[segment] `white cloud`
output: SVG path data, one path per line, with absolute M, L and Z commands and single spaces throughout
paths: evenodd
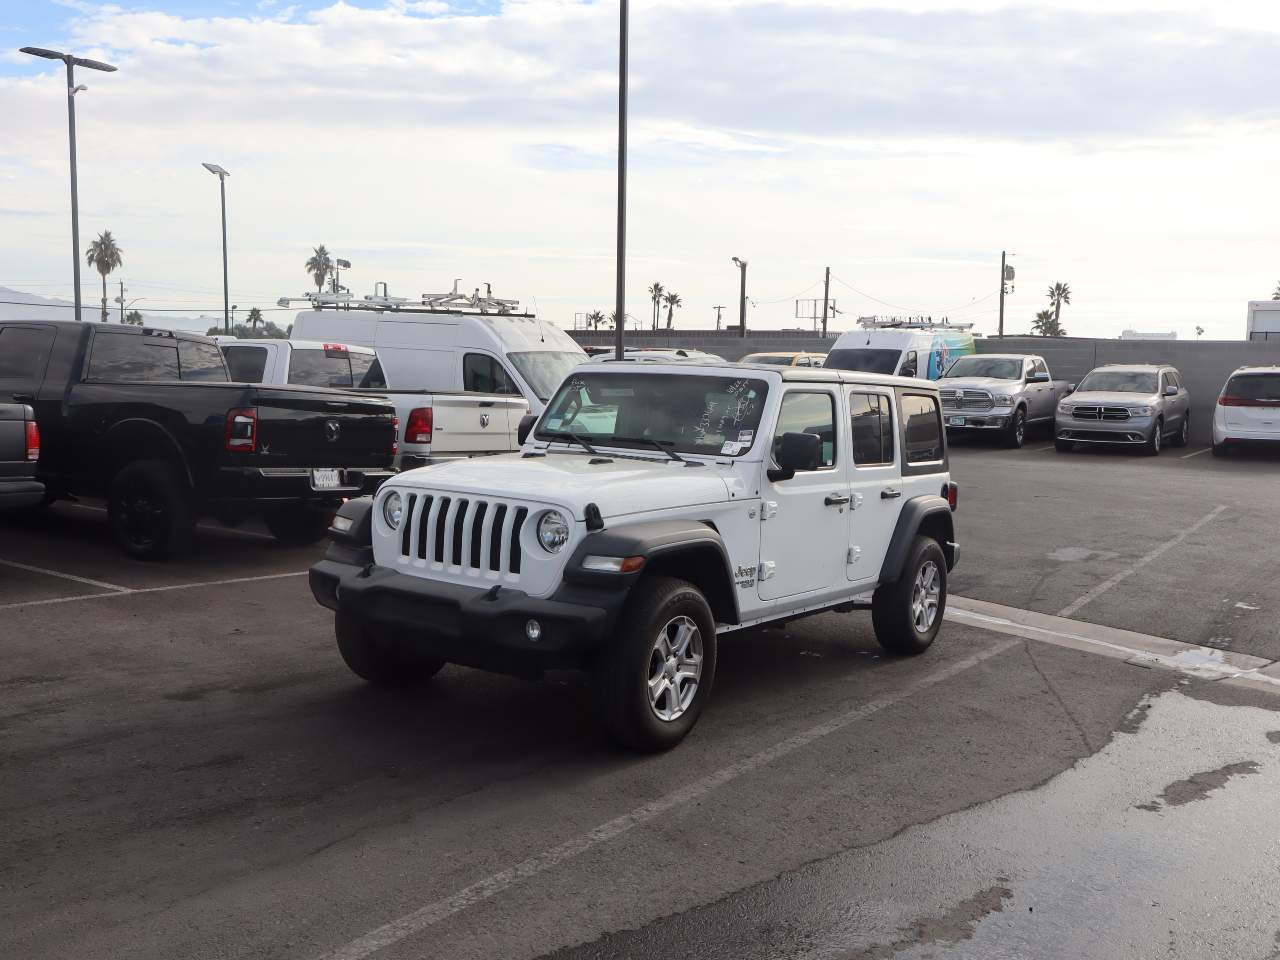
M 684 295 L 683 324 L 704 325 L 737 294 L 731 255 L 748 257 L 756 325 L 793 325 L 789 303 L 763 306 L 809 285 L 828 263 L 843 280 L 882 299 L 928 313 L 961 307 L 990 330 L 999 249 L 1017 250 L 1018 288 L 1008 305 L 1010 329 L 1026 328 L 1048 283 L 1067 279 L 1076 293 L 1064 321 L 1073 333 L 1117 334 L 1122 327 L 1205 326 L 1212 334 L 1239 336 L 1246 298 L 1267 295 L 1280 273 L 1271 227 L 1280 211 L 1273 180 L 1280 15 L 1271 5 L 1227 5 L 1058 2 L 1052 5 L 910 0 L 893 8 L 859 0 L 662 0 L 633 7 L 629 312 L 645 315 L 644 287 L 657 278 Z M 121 72 L 85 78 L 91 89 L 79 102 L 83 239 L 108 226 L 127 244 L 126 279 L 140 295 L 150 281 L 187 287 L 189 299 L 220 288 L 216 182 L 198 166 L 209 159 L 228 167 L 233 299 L 269 301 L 307 285 L 300 265 L 315 242 L 351 256 L 358 293 L 385 279 L 395 292 L 418 293 L 462 277 L 538 303 L 557 322 L 612 301 L 616 6 L 566 0 L 516 0 L 492 15 L 465 16 L 440 0 L 397 0 L 381 10 L 344 5 L 213 18 L 86 7 L 66 40 L 86 55 L 114 59 Z M 60 85 L 50 75 L 0 78 L 0 105 L 10 134 L 0 146 L 1 223 L 21 241 L 5 268 L 12 278 L 55 279 L 65 274 L 65 126 Z M 847 315 L 884 309 L 835 286 Z

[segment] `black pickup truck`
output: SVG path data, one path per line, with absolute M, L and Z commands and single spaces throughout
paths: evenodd
M 394 407 L 388 402 L 324 388 L 249 385 L 231 382 L 220 350 L 213 339 L 185 332 L 89 323 L 0 321 L 0 399 L 32 406 L 43 443 L 37 475 L 53 497 L 81 494 L 106 496 L 112 533 L 125 552 L 140 558 L 164 557 L 188 546 L 197 515 L 208 514 L 231 524 L 259 513 L 278 540 L 295 543 L 314 542 L 324 535 L 330 514 L 343 499 L 371 492 L 391 473 L 396 434 Z
M 25 404 L 0 402 L 0 510 L 28 507 L 40 504 L 45 498 L 45 486 L 36 479 L 37 460 L 40 452 L 40 437 L 31 407 Z M 6 358 L 0 354 L 0 383 L 4 374 Z

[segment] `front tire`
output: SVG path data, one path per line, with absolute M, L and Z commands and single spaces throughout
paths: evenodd
M 335 633 L 339 651 L 346 665 L 358 676 L 376 686 L 391 687 L 406 687 L 425 682 L 441 670 L 446 661 L 416 654 L 407 643 L 397 641 L 376 625 L 339 612 L 335 617 Z
M 164 461 L 145 460 L 127 464 L 113 477 L 108 498 L 108 520 L 115 542 L 128 555 L 138 559 L 155 560 L 180 554 L 189 548 L 194 531 L 195 519 L 188 492 L 176 469 Z
M 1164 423 L 1162 418 L 1157 418 L 1151 435 L 1144 446 L 1143 451 L 1145 455 L 1154 457 L 1159 455 L 1161 451 L 1163 443 L 1163 439 Z
M 1017 408 L 1014 413 L 1003 437 L 1004 447 L 1012 449 L 1020 449 L 1024 444 L 1026 429 L 1026 414 L 1022 408 Z
M 597 709 L 610 735 L 624 746 L 643 753 L 667 750 L 681 741 L 695 725 L 711 693 L 715 673 L 717 650 L 714 618 L 703 594 L 689 582 L 667 577 L 644 578 L 632 591 L 610 647 L 602 652 L 594 669 L 593 684 Z
M 317 542 L 325 537 L 331 521 L 331 513 L 323 511 L 315 510 L 300 504 L 268 508 L 263 515 L 264 522 L 275 539 L 283 545 L 309 545 Z
M 879 587 L 873 595 L 872 616 L 877 641 L 886 652 L 904 657 L 921 654 L 932 644 L 939 630 L 945 613 L 947 594 L 947 573 L 945 556 L 939 543 L 930 537 L 916 536 L 901 576 L 897 581 Z

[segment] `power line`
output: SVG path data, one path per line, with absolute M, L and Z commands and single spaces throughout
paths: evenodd
M 147 307 L 139 312 L 145 313 L 170 312 L 176 313 L 209 312 L 217 312 L 221 310 L 221 306 L 206 306 L 204 307 L 172 307 L 168 308 L 158 307 Z M 75 304 L 35 303 L 23 301 L 0 300 L 0 304 L 16 305 L 40 309 L 75 309 Z M 297 308 L 287 307 L 257 307 L 262 312 L 296 312 Z M 248 304 L 250 308 L 256 305 Z
M 883 300 L 866 293 L 854 287 L 836 275 L 832 274 L 832 277 L 848 289 L 861 296 L 872 301 L 891 308 L 905 311 L 912 314 L 923 313 L 928 311 L 921 311 Z
M 791 296 L 772 300 L 758 300 L 754 302 L 758 304 L 769 305 L 797 299 L 803 294 L 808 292 L 818 285 L 822 281 L 815 281 L 802 290 Z

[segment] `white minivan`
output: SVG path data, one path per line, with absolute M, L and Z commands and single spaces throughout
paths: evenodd
M 586 353 L 566 332 L 531 315 L 402 309 L 380 310 L 353 304 L 351 309 L 304 310 L 297 315 L 290 334 L 293 339 L 344 343 L 375 348 L 388 384 L 393 388 L 523 395 L 533 413 L 540 413 L 570 370 L 588 359 Z
M 1212 429 L 1213 455 L 1226 457 L 1233 449 L 1251 444 L 1280 446 L 1280 366 L 1238 368 L 1227 380 L 1216 403 Z

